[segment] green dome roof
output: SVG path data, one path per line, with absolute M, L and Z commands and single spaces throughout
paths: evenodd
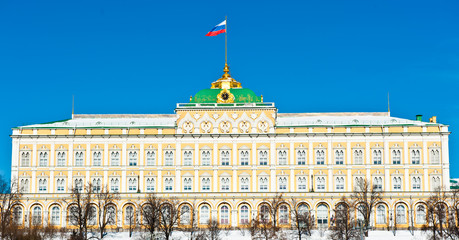
M 246 103 L 261 102 L 261 97 L 257 96 L 256 95 L 252 90 L 243 88 L 230 88 L 232 89 L 228 89 L 234 96 L 234 103 Z M 205 89 L 201 90 L 191 99 L 190 103 L 217 103 L 217 95 L 223 90 L 218 88 L 216 89 Z

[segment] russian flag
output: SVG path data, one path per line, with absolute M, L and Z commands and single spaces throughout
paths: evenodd
M 215 36 L 219 34 L 227 32 L 226 31 L 226 20 L 224 20 L 224 21 L 214 27 L 211 31 L 206 34 L 206 36 Z

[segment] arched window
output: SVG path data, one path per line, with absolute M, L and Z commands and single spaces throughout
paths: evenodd
M 200 209 L 200 224 L 208 224 L 210 219 L 210 214 L 209 207 L 207 205 L 203 205 Z
M 27 193 L 29 190 L 29 180 L 27 179 L 21 179 L 20 184 L 20 192 L 23 193 Z
M 97 151 L 99 152 L 94 152 L 93 155 L 93 165 L 96 166 L 101 166 L 101 152 Z
M 317 177 L 316 184 L 318 192 L 319 191 L 324 191 L 325 189 L 325 177 Z
M 300 165 L 305 165 L 306 163 L 306 151 L 304 150 L 298 150 L 297 153 L 297 164 Z
M 287 163 L 287 152 L 284 150 L 279 150 L 278 153 L 278 164 L 281 165 L 286 165 Z
M 190 224 L 191 220 L 191 214 L 190 207 L 187 205 L 185 205 L 181 207 L 181 209 L 180 224 L 185 225 L 186 225 Z
M 249 165 L 249 152 L 246 150 L 242 150 L 244 151 L 240 151 L 240 161 L 241 165 Z
M 57 206 L 53 206 L 51 210 L 51 225 L 60 225 L 60 208 Z
M 377 206 L 376 213 L 376 224 L 386 224 L 386 218 L 387 220 L 386 213 L 386 207 L 383 205 L 381 204 Z
M 135 221 L 135 217 L 134 210 L 133 206 L 127 206 L 125 209 L 125 225 L 132 225 Z
M 21 206 L 16 206 L 15 208 L 14 206 L 13 213 L 13 219 L 14 223 L 18 225 L 22 225 L 23 223 L 23 211 Z
M 206 150 L 204 152 L 203 150 L 201 154 L 202 160 L 202 165 L 211 165 L 211 156 L 210 151 Z
M 65 180 L 63 179 L 57 179 L 56 183 L 57 182 L 56 188 L 57 192 L 64 192 L 65 190 Z
M 440 188 L 441 184 L 441 181 L 439 176 L 433 176 L 432 179 L 432 190 L 436 190 Z
M 269 206 L 265 204 L 263 204 L 262 206 L 261 204 L 260 211 L 260 220 L 263 222 L 267 222 L 269 219 Z
M 392 150 L 392 158 L 393 164 L 401 164 L 401 151 L 397 149 L 398 150 Z
M 426 209 L 424 205 L 423 204 L 419 204 L 416 208 L 416 224 L 425 224 L 426 222 Z
M 136 151 L 130 151 L 129 154 L 129 166 L 137 166 L 137 157 L 138 155 Z
M 324 150 L 317 150 L 316 153 L 316 164 L 319 165 L 324 165 L 325 163 L 325 154 Z
M 154 166 L 155 164 L 156 159 L 155 152 L 153 151 L 147 151 L 146 156 L 146 165 L 149 166 Z
M 78 212 L 78 207 L 74 205 L 68 208 L 69 224 L 74 226 L 78 225 L 78 217 L 77 217 L 79 213 Z
M 372 155 L 373 159 L 373 163 L 376 164 L 381 164 L 382 162 L 382 154 L 381 150 L 377 149 L 379 150 L 373 150 L 373 154 Z
M 309 207 L 305 204 L 300 204 L 298 207 L 298 212 L 301 216 L 305 216 L 303 215 L 309 212 Z
M 335 153 L 335 162 L 337 165 L 341 165 L 344 164 L 344 151 L 342 150 L 336 150 Z
M 318 206 L 317 211 L 317 217 L 318 225 L 321 226 L 328 226 L 328 207 L 326 205 L 322 204 Z
M 396 208 L 396 223 L 399 224 L 406 224 L 406 210 L 405 206 L 400 204 Z
M 66 157 L 65 152 L 58 152 L 57 155 L 57 166 L 62 167 L 66 165 Z
M 288 224 L 288 217 L 289 219 L 288 212 L 288 207 L 285 205 L 281 205 L 279 209 L 279 223 L 282 224 Z
M 354 150 L 353 154 L 354 160 L 354 164 L 363 164 L 363 151 L 359 149 L 355 149 L 357 150 Z
M 96 193 L 100 192 L 101 190 L 101 179 L 99 178 L 94 178 L 93 181 L 92 185 L 93 189 L 93 192 Z
M 28 167 L 30 164 L 30 156 L 29 152 L 22 152 L 21 157 L 21 166 L 26 167 Z
M 44 167 L 48 166 L 48 153 L 46 152 L 41 152 L 39 156 L 39 165 L 40 167 Z
M 437 149 L 434 149 L 430 150 L 430 159 L 432 164 L 436 164 L 440 163 L 440 151 Z
M 133 177 L 130 177 L 128 180 L 128 190 L 132 192 L 138 191 L 137 190 L 137 185 L 138 187 L 137 178 Z
M 97 211 L 96 207 L 92 206 L 91 205 L 90 209 L 88 221 L 88 225 L 96 225 L 97 223 Z
M 244 205 L 239 209 L 241 210 L 240 215 L 240 223 L 244 225 L 249 223 L 249 210 L 248 206 Z
M 107 218 L 108 225 L 115 225 L 116 223 L 116 211 L 115 207 L 111 205 L 107 209 L 106 220 Z
M 118 151 L 114 152 L 111 152 L 111 159 L 110 157 L 111 165 L 114 166 L 119 166 L 120 162 L 120 156 Z
M 45 179 L 39 179 L 39 192 L 46 192 L 47 190 L 47 180 Z
M 420 164 L 420 151 L 416 149 L 417 150 L 412 150 L 411 152 L 411 156 L 412 164 Z
M 268 165 L 268 152 L 266 150 L 263 150 L 259 151 L 259 165 Z
M 344 189 L 344 177 L 336 177 L 336 190 L 339 191 L 343 191 Z
M 40 206 L 36 206 L 33 208 L 32 215 L 32 224 L 35 225 L 41 225 L 42 221 L 42 211 Z
M 225 225 L 229 224 L 229 210 L 228 206 L 224 205 L 220 208 L 220 224 Z
M 184 151 L 183 156 L 184 160 L 183 158 L 183 164 L 187 166 L 191 166 L 192 164 L 192 151 L 187 150 L 189 151 Z

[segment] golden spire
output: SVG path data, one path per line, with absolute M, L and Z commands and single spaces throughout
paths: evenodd
M 241 83 L 238 82 L 234 79 L 233 79 L 229 73 L 229 67 L 227 63 L 225 63 L 225 66 L 223 70 L 224 73 L 221 78 L 211 84 L 211 88 L 213 89 L 218 88 L 226 89 L 235 88 L 241 88 Z

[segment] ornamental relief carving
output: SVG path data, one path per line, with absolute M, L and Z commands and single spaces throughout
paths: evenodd
M 268 124 L 266 121 L 261 121 L 259 122 L 258 123 L 258 128 L 259 132 L 265 133 L 268 132 L 269 125 Z
M 239 129 L 241 133 L 249 133 L 250 127 L 250 123 L 246 121 L 241 121 L 239 124 Z
M 204 133 L 210 133 L 212 128 L 212 124 L 208 121 L 203 121 L 201 124 L 201 131 Z
M 190 121 L 186 121 L 183 125 L 182 128 L 184 133 L 192 133 L 193 131 L 193 125 Z
M 222 133 L 229 133 L 231 129 L 231 123 L 228 121 L 222 121 L 220 124 L 220 129 Z

